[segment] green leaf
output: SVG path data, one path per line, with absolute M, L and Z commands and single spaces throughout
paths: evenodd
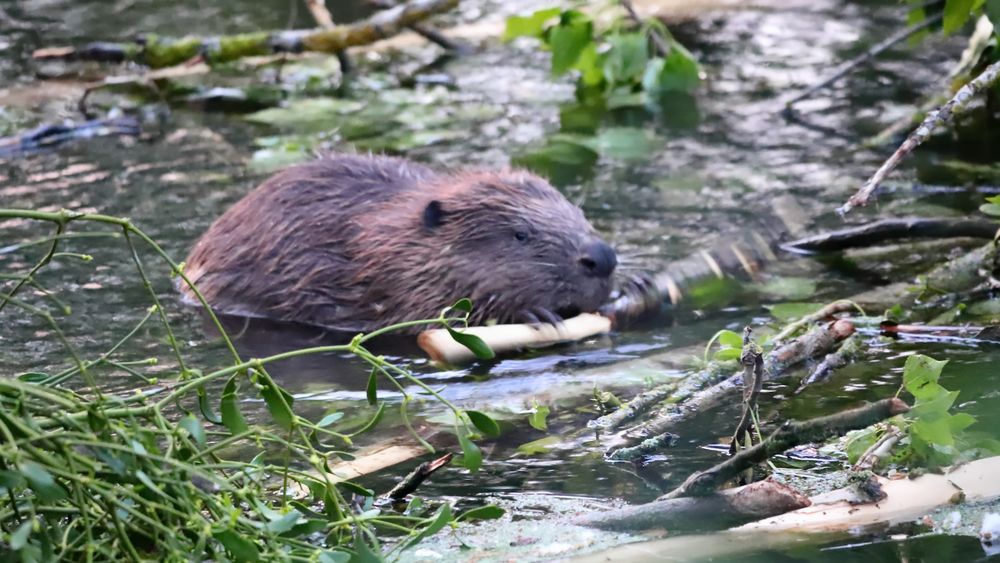
M 455 302 L 450 308 L 451 309 L 461 311 L 467 313 L 472 312 L 472 303 L 470 299 L 466 298 L 462 298 Z
M 294 419 L 294 414 L 290 408 L 294 400 L 292 396 L 271 381 L 262 381 L 261 394 L 263 397 L 268 410 L 276 424 L 286 430 L 291 429 Z
M 199 408 L 204 418 L 214 424 L 222 424 L 221 418 L 215 414 L 210 403 L 209 396 L 204 386 L 199 386 L 197 391 Z
M 548 178 L 557 185 L 563 185 L 575 182 L 592 174 L 592 170 L 598 159 L 599 155 L 596 150 L 576 137 L 561 134 L 558 138 L 549 138 L 544 146 L 530 150 L 515 157 L 514 164 L 527 168 Z
M 742 349 L 743 343 L 742 335 L 734 331 L 728 330 L 719 331 L 717 339 L 720 345 L 731 348 Z
M 742 348 L 724 348 L 715 352 L 712 357 L 715 361 L 726 361 L 739 359 L 742 354 Z
M 344 414 L 343 412 L 335 412 L 327 415 L 322 418 L 316 425 L 321 428 L 324 428 L 343 418 Z
M 281 534 L 290 530 L 294 527 L 297 522 L 301 519 L 302 515 L 298 510 L 292 510 L 276 519 L 272 520 L 265 525 L 263 529 L 275 534 Z
M 597 86 L 601 84 L 604 79 L 603 63 L 603 59 L 602 55 L 598 53 L 597 46 L 594 42 L 590 42 L 583 50 L 580 54 L 573 68 L 580 71 L 580 82 L 585 86 Z
M 366 397 L 369 404 L 373 406 L 377 404 L 377 375 L 379 372 L 379 367 L 373 367 L 368 380 L 366 388 Z
M 546 22 L 560 15 L 562 9 L 558 8 L 549 8 L 547 9 L 539 10 L 528 16 L 512 16 L 507 19 L 505 32 L 502 37 L 503 41 L 509 41 L 517 37 L 525 36 L 534 37 L 542 37 Z
M 358 532 L 355 538 L 354 547 L 355 551 L 350 560 L 351 563 L 384 563 L 385 560 L 368 545 L 364 538 L 362 533 Z
M 700 69 L 692 54 L 678 44 L 675 43 L 665 59 L 655 59 L 648 65 L 642 81 L 644 89 L 653 96 L 667 92 L 691 92 L 700 85 Z
M 954 444 L 954 440 L 951 432 L 948 417 L 936 417 L 932 419 L 925 417 L 915 421 L 911 427 L 911 432 L 926 442 L 930 444 L 942 446 L 949 446 Z
M 981 205 L 978 209 L 983 213 L 992 216 L 1000 216 L 1000 205 L 993 203 L 987 203 Z
M 535 404 L 534 411 L 528 416 L 528 422 L 531 427 L 541 431 L 547 431 L 547 418 L 550 413 L 550 408 L 547 406 Z
M 40 383 L 45 380 L 49 378 L 48 374 L 40 372 L 26 372 L 19 374 L 16 376 L 18 380 L 30 383 Z
M 600 131 L 596 138 L 596 148 L 600 154 L 618 160 L 632 161 L 645 159 L 657 148 L 658 144 L 646 130 L 635 127 L 611 127 Z
M 200 421 L 194 416 L 189 414 L 182 418 L 178 423 L 179 427 L 187 431 L 195 442 L 200 446 L 204 446 L 206 442 L 206 436 L 205 431 Z
M 234 559 L 238 561 L 258 561 L 260 558 L 260 554 L 255 544 L 251 541 L 241 536 L 233 530 L 227 529 L 213 532 L 213 537 L 221 543 Z
M 648 50 L 648 39 L 645 33 L 635 32 L 636 33 L 616 34 L 607 38 L 609 48 L 604 58 L 604 76 L 611 85 L 640 83 L 649 61 Z
M 498 437 L 500 434 L 500 428 L 498 424 L 494 419 L 482 412 L 473 410 L 466 410 L 465 412 L 475 427 L 488 436 L 493 437 Z
M 948 391 L 937 384 L 933 384 L 937 389 L 937 393 L 931 398 L 918 400 L 914 407 L 909 412 L 910 418 L 926 418 L 936 416 L 945 416 L 955 401 L 959 393 L 958 391 Z M 930 391 L 926 388 L 923 388 L 925 392 Z
M 546 453 L 553 447 L 557 445 L 561 442 L 561 438 L 558 436 L 550 436 L 552 435 L 517 446 L 517 451 L 522 454 L 527 455 L 534 455 Z
M 383 402 L 378 405 L 377 410 L 375 414 L 363 427 L 356 431 L 352 432 L 352 436 L 361 434 L 367 431 L 376 426 L 383 416 L 386 403 Z
M 492 520 L 501 518 L 505 513 L 504 509 L 494 505 L 489 505 L 471 509 L 463 513 L 456 518 L 457 521 L 480 520 Z
M 957 413 L 948 417 L 949 428 L 953 434 L 960 432 L 976 422 L 976 418 L 968 413 Z
M 25 461 L 18 465 L 18 470 L 25 479 L 30 487 L 43 502 L 53 502 L 61 500 L 67 496 L 65 489 L 57 483 L 45 467 L 33 461 Z
M 458 435 L 459 443 L 463 453 L 463 466 L 474 473 L 478 471 L 482 464 L 482 454 L 480 450 L 469 438 L 467 432 L 463 429 L 458 429 Z
M 495 358 L 495 353 L 479 337 L 472 334 L 460 332 L 455 330 L 450 327 L 445 327 L 453 339 L 467 348 L 479 359 L 487 360 Z
M 352 559 L 351 554 L 343 551 L 331 551 L 322 551 L 319 555 L 319 563 L 346 563 Z
M 930 400 L 938 396 L 940 387 L 936 384 L 947 361 L 937 361 L 927 356 L 917 354 L 908 357 L 904 367 L 903 379 L 905 388 L 918 400 Z
M 946 0 L 943 15 L 943 33 L 947 35 L 957 30 L 964 25 L 970 16 L 975 0 Z
M 563 14 L 561 24 L 549 30 L 548 42 L 552 51 L 551 72 L 552 76 L 560 76 L 572 69 L 588 45 L 593 42 L 593 27 L 591 21 L 578 12 L 568 11 Z
M 220 409 L 222 422 L 232 435 L 240 434 L 248 430 L 248 426 L 245 421 L 239 409 L 237 398 L 237 379 L 238 375 L 233 375 L 227 382 L 224 388 L 220 403 Z
M 368 497 L 374 497 L 375 494 L 373 490 L 363 487 L 355 483 L 348 481 L 340 481 L 337 485 L 347 489 L 356 494 L 361 496 Z
M 453 518 L 450 505 L 444 503 L 439 509 L 431 523 L 408 541 L 403 549 L 407 549 L 438 532 L 454 519 Z
M 27 519 L 11 534 L 9 546 L 12 551 L 17 552 L 27 545 L 33 527 L 34 521 L 33 519 Z
M 800 300 L 811 297 L 815 294 L 817 285 L 815 280 L 807 278 L 797 277 L 782 277 L 773 279 L 765 283 L 757 285 L 758 290 L 768 295 L 782 299 L 793 300 Z

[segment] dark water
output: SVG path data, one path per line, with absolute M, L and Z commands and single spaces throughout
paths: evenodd
M 788 122 L 778 115 L 783 99 L 903 23 L 902 9 L 894 2 L 837 2 L 832 1 L 779 3 L 712 15 L 674 30 L 700 60 L 708 78 L 694 99 L 674 99 L 659 111 L 619 110 L 601 116 L 604 126 L 642 127 L 658 146 L 639 162 L 604 158 L 567 176 L 585 178 L 562 187 L 620 252 L 624 271 L 650 269 L 766 221 L 774 196 L 789 193 L 807 214 L 806 230 L 840 225 L 832 210 L 881 163 L 885 152 L 858 148 L 862 140 L 903 115 L 926 93 L 936 91 L 962 47 L 960 39 L 929 38 L 917 46 L 901 46 L 802 105 L 805 123 Z M 573 435 L 592 415 L 591 395 L 595 386 L 627 394 L 648 380 L 678 373 L 685 365 L 659 355 L 703 344 L 716 330 L 769 321 L 765 305 L 781 300 L 765 297 L 737 301 L 722 310 L 690 311 L 596 341 L 447 372 L 438 371 L 413 350 L 394 350 L 396 359 L 457 404 L 490 412 L 507 421 L 504 437 L 488 447 L 484 469 L 474 476 L 454 468 L 421 489 L 425 496 L 464 498 L 534 492 L 648 501 L 718 456 L 700 448 L 725 436 L 736 414 L 736 406 L 707 412 L 678 427 L 682 439 L 666 458 L 641 471 L 603 461 L 603 445 L 592 440 L 525 455 L 517 447 L 547 436 L 526 426 L 525 414 L 534 402 L 552 407 L 550 436 Z M 96 140 L 0 163 L 0 206 L 53 210 L 65 208 L 129 217 L 178 261 L 210 222 L 263 178 L 248 165 L 257 138 L 283 132 L 245 122 L 239 115 L 174 109 L 160 132 L 142 140 Z M 127 38 L 141 32 L 210 34 L 307 25 L 309 15 L 285 2 L 53 2 L 0 2 L 0 8 L 30 29 L 0 28 L 0 133 L 75 115 L 75 99 L 36 79 L 28 56 L 34 48 L 89 40 Z M 455 89 L 417 85 L 415 96 L 434 104 L 473 104 L 491 109 L 493 117 L 477 123 L 458 138 L 404 152 L 435 166 L 506 165 L 512 155 L 539 144 L 580 108 L 572 101 L 572 87 L 549 80 L 545 57 L 533 47 L 492 45 L 484 52 L 451 60 L 438 69 L 454 78 Z M 937 344 L 889 344 L 878 348 L 869 364 L 851 367 L 828 382 L 793 396 L 794 384 L 771 384 L 761 402 L 765 416 L 811 417 L 896 392 L 905 355 L 917 352 L 952 360 L 941 384 L 962 391 L 959 408 L 980 418 L 977 427 L 998 437 L 997 349 Z M 120 237 L 67 240 L 64 250 L 93 255 L 90 263 L 62 255 L 38 279 L 73 311 L 56 317 L 73 344 L 92 358 L 116 342 L 143 316 L 149 303 Z M 271 371 L 296 397 L 302 415 L 317 418 L 330 409 L 364 415 L 366 368 L 353 358 L 330 355 L 301 358 L 275 365 Z M 20 310 L 0 311 L 0 374 L 59 371 L 68 360 L 48 325 Z M 180 306 L 163 264 L 143 247 L 142 255 L 157 293 L 167 306 L 185 358 L 205 370 L 225 364 L 225 351 L 216 339 L 208 337 L 198 313 Z M 925 147 L 893 177 L 904 186 L 915 180 L 961 185 L 970 179 L 941 171 L 938 162 L 965 157 L 977 164 L 997 160 L 989 132 L 968 144 Z M 982 198 L 960 194 L 917 195 L 904 187 L 853 218 L 914 214 L 963 215 L 976 208 Z M 782 255 L 772 271 L 818 282 L 808 301 L 824 302 L 865 289 L 871 278 L 854 276 L 812 260 Z M 251 326 L 238 342 L 244 356 L 259 356 L 324 341 L 316 332 Z M 121 355 L 122 359 L 158 358 L 152 373 L 172 374 L 176 369 L 161 328 L 151 321 Z M 0 249 L 52 234 L 50 225 L 10 220 L 0 226 Z M 848 551 L 769 554 L 765 558 L 824 560 L 855 553 L 892 560 L 908 558 L 877 545 Z M 0 273 L 23 272 L 37 260 L 45 246 L 0 251 Z M 125 391 L 139 384 L 122 371 L 100 373 L 110 388 Z M 410 406 L 418 420 L 438 421 L 443 412 L 432 400 Z M 332 10 L 342 22 L 363 15 L 365 9 L 347 1 Z M 486 3 L 464 3 L 464 18 L 499 7 Z M 402 432 L 391 416 L 370 441 Z M 362 480 L 378 492 L 392 486 L 390 475 Z M 388 382 L 380 384 L 382 400 L 401 401 Z M 950 546 L 970 558 L 977 554 L 964 539 Z M 98 225 L 79 225 L 72 232 L 111 231 Z M 926 543 L 914 542 L 908 553 L 918 557 Z M 403 475 L 416 461 L 387 472 Z M 263 416 L 257 402 L 244 408 Z

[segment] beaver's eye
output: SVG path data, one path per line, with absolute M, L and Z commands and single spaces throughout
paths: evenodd
M 517 230 L 514 234 L 516 240 L 522 243 L 527 241 L 529 237 L 528 232 L 521 230 Z

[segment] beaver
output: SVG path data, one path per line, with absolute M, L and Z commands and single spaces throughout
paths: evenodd
M 617 261 L 615 251 L 599 237 L 581 211 L 543 179 L 524 170 L 439 172 L 405 159 L 385 156 L 331 155 L 281 171 L 257 187 L 218 218 L 196 243 L 186 261 L 185 272 L 217 313 L 303 323 L 346 332 L 364 332 L 405 321 L 433 318 L 461 298 L 473 301 L 472 324 L 519 322 L 557 322 L 572 315 L 597 310 L 608 298 Z M 195 302 L 194 294 L 182 283 L 185 302 Z

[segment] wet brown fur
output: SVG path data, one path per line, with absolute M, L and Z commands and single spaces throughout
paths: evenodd
M 197 242 L 186 262 L 186 273 L 217 312 L 295 321 L 347 331 L 367 331 L 401 321 L 435 317 L 462 296 L 474 301 L 473 323 L 519 321 L 523 312 L 541 307 L 551 311 L 594 310 L 608 297 L 610 280 L 581 274 L 578 262 L 582 246 L 599 238 L 581 212 L 541 178 L 522 171 L 437 173 L 419 164 L 391 157 L 337 155 L 287 169 L 263 183 L 220 217 Z M 515 231 L 530 235 L 526 243 L 515 239 Z M 424 215 L 432 201 L 439 214 Z M 181 287 L 187 301 L 195 301 L 189 289 Z

